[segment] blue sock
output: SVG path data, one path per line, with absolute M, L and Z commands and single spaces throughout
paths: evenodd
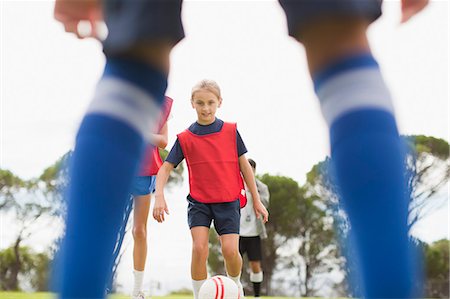
M 350 221 L 351 229 L 350 239 L 352 248 L 357 254 L 358 272 L 363 291 L 363 296 L 367 298 L 409 298 L 413 296 L 414 266 L 408 240 L 408 228 L 407 224 L 408 206 L 407 186 L 404 176 L 404 152 L 395 121 L 390 95 L 383 81 L 378 65 L 370 54 L 348 57 L 330 66 L 314 78 L 315 88 L 320 101 L 323 114 L 330 128 L 331 148 L 332 160 L 342 202 Z
M 104 298 L 106 284 L 110 274 L 112 263 L 112 254 L 128 197 L 134 175 L 136 174 L 141 155 L 146 144 L 145 140 L 150 131 L 150 125 L 158 120 L 159 106 L 163 100 L 167 82 L 166 76 L 150 67 L 130 60 L 108 59 L 104 74 L 97 87 L 95 96 L 82 123 L 77 136 L 76 145 L 71 163 L 66 230 L 61 252 L 60 297 L 64 299 L 81 298 Z

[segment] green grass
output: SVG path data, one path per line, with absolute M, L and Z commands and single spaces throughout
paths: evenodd
M 55 294 L 49 293 L 35 293 L 13 292 L 0 292 L 0 299 L 56 299 Z M 184 295 L 174 295 L 170 296 L 158 297 L 153 296 L 150 298 L 155 299 L 192 299 L 194 296 Z M 130 299 L 130 297 L 126 295 L 113 295 L 108 298 L 111 299 Z M 261 297 L 264 299 L 290 299 L 290 297 Z M 302 299 L 307 299 L 309 298 L 302 297 Z M 319 298 L 314 298 L 317 299 Z

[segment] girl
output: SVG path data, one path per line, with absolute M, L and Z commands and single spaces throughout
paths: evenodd
M 195 299 L 198 299 L 198 293 L 201 286 L 207 277 L 208 238 L 210 225 L 214 220 L 214 227 L 220 238 L 222 251 L 228 276 L 235 281 L 239 288 L 241 297 L 244 295 L 240 277 L 242 265 L 242 259 L 239 253 L 240 200 L 243 190 L 242 174 L 254 200 L 254 207 L 257 218 L 262 216 L 265 223 L 268 219 L 268 213 L 260 200 L 251 166 L 245 156 L 247 150 L 234 123 L 227 123 L 215 117 L 216 112 L 222 102 L 220 89 L 216 82 L 209 80 L 203 80 L 193 87 L 191 97 L 191 103 L 197 114 L 197 120 L 188 129 L 177 135 L 177 139 L 168 156 L 158 173 L 156 181 L 155 204 L 152 216 L 159 222 L 165 221 L 165 214 L 169 213 L 164 196 L 163 190 L 172 169 L 185 159 L 189 170 L 190 193 L 187 197 L 188 203 L 188 221 L 193 242 L 191 268 L 191 273 Z

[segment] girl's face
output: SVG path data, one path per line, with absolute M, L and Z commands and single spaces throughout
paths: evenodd
M 202 125 L 209 125 L 215 121 L 215 116 L 217 108 L 222 104 L 222 99 L 217 97 L 216 95 L 205 89 L 203 89 L 195 92 L 191 101 L 192 107 L 196 110 L 198 118 L 197 122 Z

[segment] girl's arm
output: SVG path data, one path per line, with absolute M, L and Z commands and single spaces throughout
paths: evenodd
M 261 202 L 257 189 L 254 175 L 251 166 L 248 161 L 244 154 L 239 157 L 239 162 L 240 170 L 243 174 L 244 180 L 252 196 L 255 213 L 258 219 L 261 215 L 263 218 L 264 223 L 268 221 L 268 214 L 267 210 Z
M 169 214 L 169 212 L 164 196 L 164 187 L 168 180 L 170 173 L 173 169 L 174 165 L 168 162 L 164 162 L 159 170 L 156 178 L 155 197 L 155 202 L 153 210 L 153 218 L 159 222 L 163 222 L 165 219 L 164 213 Z
M 167 123 L 166 123 L 157 134 L 152 134 L 151 137 L 151 143 L 157 147 L 163 149 L 167 146 L 168 142 L 168 127 Z

